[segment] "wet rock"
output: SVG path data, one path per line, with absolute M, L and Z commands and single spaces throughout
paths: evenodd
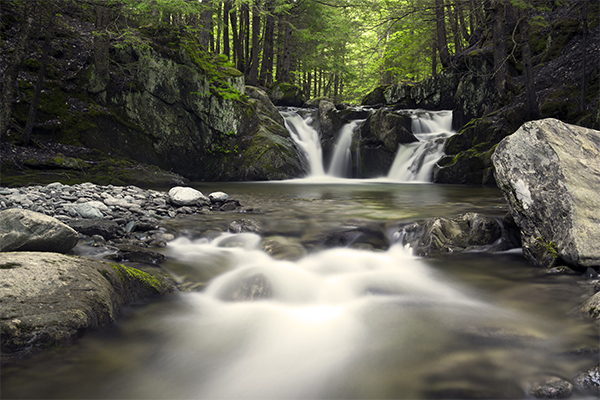
M 170 189 L 168 193 L 170 202 L 177 206 L 204 205 L 210 204 L 210 199 L 197 190 L 189 187 L 182 187 L 178 186 Z
M 403 243 L 408 243 L 413 249 L 417 255 L 425 257 L 434 257 L 445 254 L 469 250 L 483 250 L 492 251 L 505 250 L 513 247 L 509 240 L 503 236 L 503 230 L 501 224 L 494 218 L 475 213 L 467 213 L 453 218 L 436 218 L 424 221 L 420 221 L 404 226 L 397 234 L 399 240 Z
M 574 386 L 568 381 L 562 378 L 554 376 L 543 376 L 545 377 L 540 377 L 527 384 L 528 387 L 527 392 L 530 396 L 540 399 L 561 399 L 569 397 L 571 394 Z
M 241 218 L 243 219 L 232 221 L 228 227 L 230 232 L 235 233 L 242 233 L 247 232 L 260 234 L 263 229 L 262 224 L 257 220 L 253 219 Z
M 269 97 L 274 105 L 279 106 L 286 106 L 299 107 L 303 106 L 305 101 L 304 94 L 301 87 L 288 83 L 280 82 L 271 87 L 268 92 Z
M 77 232 L 70 227 L 55 218 L 39 213 L 27 210 L 19 209 L 9 209 L 0 211 L 0 251 L 49 251 L 63 253 L 67 253 L 77 244 L 78 238 Z
M 136 269 L 102 261 L 53 253 L 27 252 L 0 253 L 0 281 L 4 282 L 0 290 L 0 331 L 2 336 L 0 361 L 24 358 L 36 352 L 57 346 L 77 338 L 88 330 L 114 321 L 125 304 L 152 296 L 166 293 L 173 290 L 173 286 L 161 277 L 151 275 Z
M 574 386 L 585 391 L 593 392 L 600 396 L 600 363 L 586 371 L 578 374 L 572 379 Z
M 225 301 L 254 301 L 272 298 L 272 288 L 267 278 L 262 273 L 258 273 L 242 279 L 231 284 L 230 286 L 226 288 L 220 298 Z
M 121 261 L 138 262 L 150 264 L 159 264 L 165 261 L 166 257 L 162 254 L 143 247 L 130 244 L 115 244 L 119 252 L 109 257 L 117 261 Z
M 594 319 L 600 319 L 600 292 L 597 292 L 587 300 L 579 307 L 577 311 L 581 314 L 587 317 L 590 317 Z
M 117 236 L 117 233 L 119 229 L 119 225 L 113 221 L 104 219 L 100 220 L 79 219 L 76 219 L 68 221 L 68 225 L 79 233 L 89 236 L 98 235 L 102 236 L 105 240 L 109 240 Z
M 266 237 L 261 243 L 261 247 L 265 252 L 269 254 L 274 258 L 280 260 L 296 261 L 304 257 L 307 253 L 303 246 L 299 243 L 292 242 L 287 238 L 279 236 Z
M 545 119 L 524 123 L 514 134 L 501 141 L 492 158 L 496 172 L 496 179 L 509 203 L 511 214 L 520 229 L 524 255 L 531 264 L 551 268 L 560 258 L 568 265 L 579 267 L 600 267 L 600 221 L 598 217 L 600 181 L 600 131 L 567 124 L 555 119 Z

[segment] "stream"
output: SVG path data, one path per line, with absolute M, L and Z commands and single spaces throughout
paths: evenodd
M 499 189 L 347 180 L 319 184 L 301 180 L 288 182 L 196 184 L 203 193 L 221 190 L 263 211 L 259 214 L 219 213 L 172 220 L 168 226 L 185 234 L 162 249 L 169 259 L 160 266 L 192 291 L 175 293 L 147 303 L 128 306 L 116 324 L 85 334 L 76 345 L 63 347 L 2 369 L 2 398 L 169 399 L 321 399 L 375 398 L 404 399 L 449 398 L 526 398 L 527 383 L 547 374 L 567 379 L 597 363 L 597 354 L 586 352 L 598 346 L 597 326 L 570 313 L 592 290 L 579 275 L 550 275 L 525 263 L 519 250 L 493 254 L 477 253 L 454 254 L 438 259 L 419 259 L 392 238 L 399 224 L 419 219 L 473 211 L 500 217 L 508 211 Z M 331 248 L 322 247 L 323 233 L 344 226 L 364 226 L 375 223 L 388 233 L 391 246 L 383 250 L 350 242 L 346 246 Z M 303 244 L 306 255 L 288 260 L 275 258 L 260 249 L 261 238 L 282 237 L 293 245 Z M 265 296 L 254 301 L 233 301 L 235 291 L 248 280 L 263 283 Z M 261 221 L 263 233 L 227 234 L 229 222 L 244 217 Z M 574 393 L 571 398 L 585 398 L 584 394 Z
M 2 369 L 2 398 L 171 399 L 434 399 L 528 398 L 529 385 L 541 377 L 552 376 L 568 379 L 597 363 L 598 326 L 574 315 L 573 310 L 594 292 L 581 275 L 552 275 L 526 264 L 520 249 L 499 253 L 468 252 L 430 260 L 413 256 L 411 249 L 398 241 L 401 225 L 422 219 L 474 212 L 502 218 L 509 209 L 499 189 L 429 184 L 433 166 L 443 153 L 444 142 L 451 134 L 452 113 L 409 111 L 418 142 L 400 146 L 387 176 L 368 180 L 350 179 L 355 134 L 364 120 L 351 121 L 340 130 L 330 165 L 324 166 L 319 134 L 312 126 L 314 115 L 290 110 L 283 112 L 290 135 L 306 154 L 309 168 L 306 178 L 276 182 L 194 184 L 204 194 L 222 190 L 255 210 L 251 213 L 220 212 L 165 221 L 166 227 L 181 235 L 162 250 L 168 260 L 159 266 L 174 276 L 183 290 L 148 303 L 129 306 L 115 324 L 85 334 L 75 346 L 66 346 Z M 227 232 L 230 222 L 244 218 L 257 220 L 261 227 L 260 234 Z M 575 391 L 571 398 L 584 399 L 587 395 Z

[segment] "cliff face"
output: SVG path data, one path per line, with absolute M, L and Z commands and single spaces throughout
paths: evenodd
M 244 78 L 239 71 L 229 67 L 221 60 L 211 58 L 193 43 L 169 32 L 141 28 L 123 35 L 110 37 L 105 49 L 108 55 L 100 66 L 97 55 L 98 47 L 94 40 L 94 26 L 77 15 L 65 13 L 60 18 L 51 47 L 46 76 L 33 133 L 34 138 L 87 147 L 115 157 L 124 157 L 180 174 L 194 181 L 256 180 L 283 179 L 299 176 L 304 172 L 298 150 L 282 124 L 263 112 L 273 105 L 260 106 L 258 102 L 268 102 L 268 96 L 250 100 L 245 92 Z M 13 123 L 3 140 L 17 143 L 20 135 L 19 127 L 25 126 L 39 68 L 39 56 L 33 45 L 43 42 L 43 37 L 32 37 L 32 53 L 27 53 L 14 100 Z M 108 65 L 108 73 L 101 72 Z

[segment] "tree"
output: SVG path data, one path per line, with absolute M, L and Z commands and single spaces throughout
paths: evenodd
M 25 1 L 18 2 L 15 8 L 15 12 L 19 14 L 22 23 L 19 29 L 16 44 L 9 58 L 6 66 L 0 75 L 0 106 L 0 137 L 6 132 L 10 124 L 14 91 L 17 84 L 17 77 L 19 69 L 26 54 L 26 49 L 34 24 L 34 16 L 38 6 L 38 1 Z

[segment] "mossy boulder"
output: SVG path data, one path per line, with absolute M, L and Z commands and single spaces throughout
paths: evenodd
M 301 87 L 290 83 L 279 82 L 269 89 L 268 93 L 270 98 L 274 105 L 279 106 L 285 106 L 300 107 L 304 105 L 305 99 L 303 91 Z
M 173 284 L 159 276 L 155 276 L 131 267 L 97 260 L 54 253 L 26 252 L 15 252 L 11 253 L 0 253 L 0 277 L 3 283 L 0 293 L 1 306 L 0 311 L 0 330 L 2 334 L 1 361 L 6 361 L 24 358 L 41 351 L 59 346 L 72 341 L 83 335 L 86 331 L 115 321 L 118 317 L 122 307 L 128 303 L 167 293 L 174 290 Z

